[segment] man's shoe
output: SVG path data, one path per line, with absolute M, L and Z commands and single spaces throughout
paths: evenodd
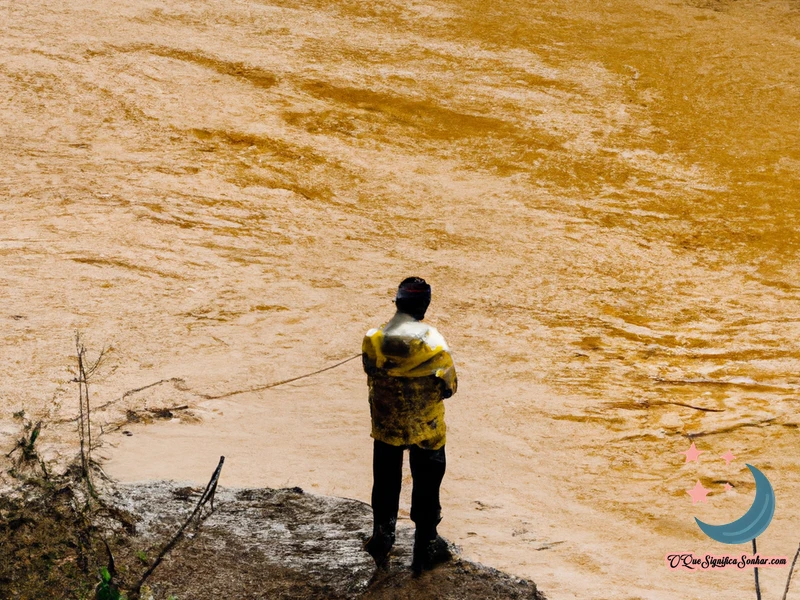
M 395 533 L 379 533 L 375 532 L 365 544 L 364 548 L 372 557 L 378 567 L 382 566 L 385 562 L 395 542 Z
M 415 576 L 419 576 L 423 570 L 429 570 L 439 564 L 450 561 L 453 558 L 447 543 L 443 538 L 437 535 L 435 539 L 424 542 L 416 541 L 414 546 L 412 566 L 412 571 Z
M 433 541 L 429 542 L 427 550 L 428 568 L 431 568 L 439 564 L 452 560 L 453 556 L 450 550 L 447 541 L 438 535 Z

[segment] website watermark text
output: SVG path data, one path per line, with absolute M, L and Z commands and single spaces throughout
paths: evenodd
M 665 556 L 666 564 L 670 569 L 699 570 L 724 569 L 729 568 L 738 569 L 774 567 L 779 568 L 787 565 L 787 557 L 773 557 L 757 555 L 725 555 L 717 556 L 708 554 L 704 555 L 696 555 L 690 552 L 684 553 L 672 553 Z

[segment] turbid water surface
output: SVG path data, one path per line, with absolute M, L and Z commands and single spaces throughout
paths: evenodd
M 0 446 L 11 449 L 26 417 L 45 420 L 40 449 L 50 459 L 77 451 L 74 334 L 80 329 L 91 352 L 109 351 L 90 388 L 97 456 L 118 480 L 207 480 L 220 454 L 227 456 L 224 486 L 300 486 L 311 491 L 369 500 L 371 449 L 365 379 L 358 360 L 279 387 L 230 395 L 332 365 L 358 353 L 364 331 L 391 317 L 393 289 L 408 274 L 424 276 L 435 293 L 429 316 L 452 346 L 460 375 L 460 392 L 448 402 L 448 472 L 444 483 L 442 531 L 471 558 L 534 580 L 551 599 L 753 597 L 752 571 L 672 572 L 663 563 L 667 552 L 742 553 L 705 538 L 692 517 L 718 524 L 740 516 L 751 504 L 755 488 L 745 462 L 759 467 L 773 483 L 778 504 L 772 524 L 758 541 L 763 554 L 792 556 L 800 538 L 800 436 L 798 430 L 800 187 L 800 6 L 794 0 L 611 0 L 604 2 L 367 2 L 78 0 L 60 3 L 0 1 L 0 320 L 4 325 L 0 385 Z M 787 568 L 761 572 L 765 598 L 782 594 Z M 706 503 L 692 504 L 687 492 L 699 479 L 711 492 Z M 681 454 L 693 442 L 705 453 L 693 464 Z M 730 449 L 737 458 L 728 466 L 720 456 Z

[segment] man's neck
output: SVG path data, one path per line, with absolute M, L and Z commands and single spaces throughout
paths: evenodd
M 417 319 L 411 315 L 400 311 L 397 311 L 388 324 L 397 325 L 408 322 L 419 322 L 419 319 Z

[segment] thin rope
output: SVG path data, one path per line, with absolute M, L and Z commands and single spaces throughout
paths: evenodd
M 204 394 L 193 390 L 188 386 L 183 378 L 176 377 L 164 379 L 158 381 L 126 392 L 119 398 L 108 402 L 96 408 L 95 411 L 104 409 L 134 394 L 149 388 L 165 383 L 172 383 L 180 390 L 190 392 L 201 398 L 211 400 L 225 398 L 245 393 L 261 391 L 272 388 L 318 374 L 338 367 L 361 356 L 359 353 L 335 364 L 315 371 L 291 378 L 271 383 L 266 385 L 220 394 Z M 77 416 L 71 418 L 61 419 L 54 422 L 58 423 L 64 423 L 76 421 L 81 417 Z
M 333 369 L 357 358 L 361 357 L 361 352 L 333 365 L 323 368 L 313 372 L 287 379 L 261 386 L 216 395 L 197 393 L 197 395 L 205 399 L 220 399 L 240 394 L 265 390 L 305 378 Z

